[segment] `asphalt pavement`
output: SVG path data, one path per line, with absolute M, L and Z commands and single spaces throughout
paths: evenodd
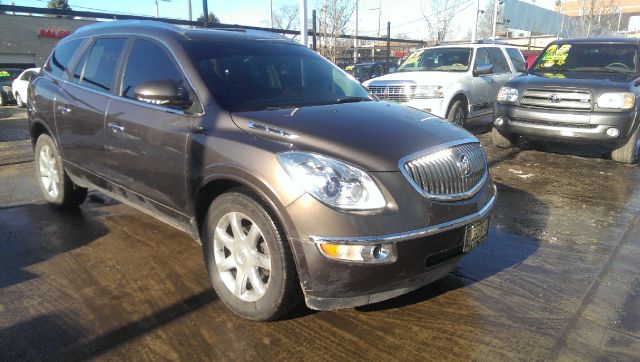
M 44 204 L 38 189 L 24 111 L 11 106 L 0 109 L 0 360 L 160 360 L 628 360 L 640 360 L 640 167 L 618 164 L 602 157 L 603 149 L 522 142 L 519 149 L 502 150 L 491 146 L 489 134 L 478 132 L 486 150 L 499 194 L 488 240 L 469 253 L 449 276 L 412 293 L 375 305 L 330 312 L 317 312 L 301 307 L 280 321 L 265 323 L 248 322 L 230 313 L 212 291 L 203 263 L 201 248 L 185 234 L 94 191 L 77 212 L 59 212 Z

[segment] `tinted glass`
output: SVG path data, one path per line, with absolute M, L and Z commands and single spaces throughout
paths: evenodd
M 75 70 L 72 81 L 77 83 L 97 90 L 109 92 L 113 89 L 115 72 L 118 62 L 126 41 L 125 39 L 97 39 L 93 45 L 83 56 Z
M 583 72 L 629 73 L 637 73 L 638 53 L 637 46 L 632 44 L 590 43 L 576 43 L 574 44 L 565 44 L 561 45 L 553 44 L 544 50 L 537 59 L 532 68 L 535 71 L 560 71 Z
M 517 71 L 526 71 L 526 62 L 522 54 L 519 49 L 513 48 L 507 48 L 506 50 L 511 60 Z
M 475 67 L 477 67 L 481 65 L 491 65 L 493 64 L 488 52 L 486 48 L 481 48 L 477 49 L 476 54 Z
M 348 102 L 372 100 L 366 90 L 358 83 L 337 67 L 311 50 L 302 46 L 285 43 L 211 41 L 204 42 L 196 41 L 186 41 L 185 47 L 203 79 L 219 104 L 225 109 L 231 111 L 259 110 L 278 107 L 297 107 Z
M 491 47 L 493 48 L 488 48 L 489 53 L 494 66 L 494 73 L 500 73 L 511 72 L 507 61 L 502 51 L 498 48 Z
M 161 46 L 150 41 L 137 39 L 135 42 L 128 58 L 122 86 L 122 95 L 126 97 L 135 99 L 134 91 L 137 86 L 147 81 L 166 80 L 172 80 L 179 86 L 185 86 L 181 73 L 170 58 L 167 52 L 163 50 Z
M 472 49 L 468 48 L 431 48 L 419 50 L 411 54 L 402 64 L 398 69 L 399 72 L 414 71 L 468 71 L 471 60 Z
M 68 41 L 59 44 L 54 50 L 48 62 L 45 66 L 45 69 L 53 75 L 59 77 L 65 78 L 64 73 L 68 68 L 70 64 L 69 64 L 74 54 L 84 39 L 75 39 Z

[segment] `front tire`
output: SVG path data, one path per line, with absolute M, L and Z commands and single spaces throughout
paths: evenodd
M 65 171 L 57 148 L 52 138 L 45 134 L 43 134 L 38 137 L 35 148 L 35 154 L 36 172 L 38 179 L 38 183 L 45 199 L 50 204 L 59 208 L 71 208 L 76 207 L 84 202 L 87 194 L 87 189 L 74 184 Z
M 501 148 L 510 148 L 514 146 L 515 144 L 515 138 L 512 136 L 506 136 L 501 133 L 494 127 L 492 130 L 492 139 L 494 146 Z
M 277 222 L 257 196 L 243 189 L 221 195 L 215 199 L 209 208 L 203 230 L 203 244 L 205 263 L 214 288 L 217 294 L 227 307 L 239 316 L 256 321 L 274 320 L 293 309 L 301 300 L 298 279 L 291 251 L 283 233 Z
M 640 132 L 640 127 L 639 125 L 629 138 L 626 143 L 619 147 L 615 149 L 611 152 L 611 159 L 619 163 L 632 164 L 636 163 L 639 155 L 638 143 Z
M 465 108 L 465 102 L 461 100 L 456 100 L 450 108 L 446 118 L 451 122 L 461 127 L 465 126 L 467 118 L 467 112 Z

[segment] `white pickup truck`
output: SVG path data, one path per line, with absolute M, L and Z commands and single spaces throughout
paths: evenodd
M 519 49 L 513 46 L 491 43 L 479 43 L 477 44 L 458 44 L 419 49 L 412 53 L 400 66 L 396 72 L 366 81 L 362 84 L 374 95 L 381 99 L 399 102 L 412 107 L 426 111 L 462 126 L 466 125 L 468 120 L 481 119 L 492 112 L 498 91 L 508 81 L 526 70 L 526 63 Z

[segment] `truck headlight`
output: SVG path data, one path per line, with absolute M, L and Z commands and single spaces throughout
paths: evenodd
M 354 210 L 367 210 L 385 208 L 386 202 L 379 188 L 366 172 L 356 167 L 330 157 L 313 153 L 292 151 L 280 153 L 277 156 L 280 162 L 293 181 L 318 200 L 328 205 L 336 208 Z
M 513 103 L 517 102 L 519 94 L 517 89 L 511 87 L 507 87 L 505 86 L 500 89 L 497 96 L 497 102 L 506 102 Z
M 629 109 L 635 105 L 635 94 L 630 92 L 614 92 L 610 93 L 605 93 L 601 95 L 598 99 L 597 104 L 599 108 Z
M 414 95 L 414 98 L 443 98 L 443 87 L 434 85 L 417 85 Z

